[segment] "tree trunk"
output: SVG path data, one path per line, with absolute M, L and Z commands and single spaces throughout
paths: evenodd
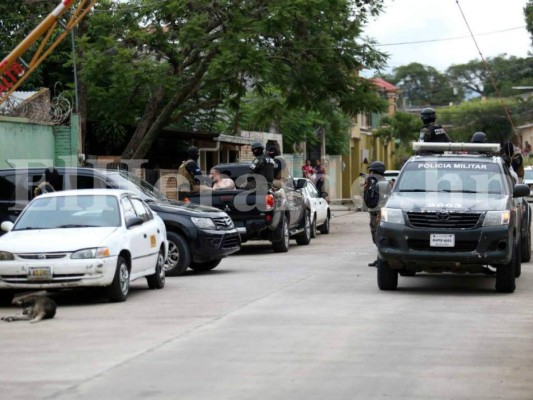
M 128 144 L 123 152 L 122 157 L 124 159 L 130 159 L 137 158 L 135 154 L 141 143 L 149 131 L 150 127 L 156 119 L 165 94 L 164 88 L 161 86 L 155 90 L 155 91 L 149 100 L 146 106 L 142 117 L 138 124 L 134 133 Z M 145 152 L 141 158 L 148 152 L 149 148 Z

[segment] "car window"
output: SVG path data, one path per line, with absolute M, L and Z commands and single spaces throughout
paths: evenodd
M 128 197 L 124 197 L 121 199 L 121 203 L 124 210 L 124 215 L 126 220 L 133 218 L 137 216 L 135 209 L 131 201 Z
M 93 175 L 85 176 L 87 175 L 69 174 L 67 178 L 69 185 L 68 187 L 72 189 L 86 189 L 105 188 L 109 188 L 105 181 L 100 178 Z
M 533 169 L 529 170 L 526 169 L 525 172 L 525 179 L 529 180 L 533 180 Z
M 395 185 L 395 190 L 403 192 L 451 192 L 474 193 L 483 193 L 496 194 L 507 193 L 507 184 L 504 171 L 495 163 L 484 163 L 463 161 L 459 162 L 437 161 L 429 161 L 413 162 L 406 165 L 404 171 Z
M 81 196 L 39 197 L 33 201 L 21 215 L 12 230 L 41 229 L 67 228 L 86 227 L 113 227 L 120 226 L 120 216 L 117 200 L 115 196 L 100 195 L 79 195 Z
M 309 196 L 315 198 L 320 197 L 318 191 L 312 182 L 307 182 L 306 188 Z
M 150 210 L 146 207 L 144 205 L 140 199 L 132 198 L 131 199 L 131 203 L 132 203 L 134 208 L 137 215 L 137 216 L 141 217 L 144 221 L 147 221 L 153 218 L 153 216 Z

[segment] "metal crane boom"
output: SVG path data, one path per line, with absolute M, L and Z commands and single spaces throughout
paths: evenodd
M 17 89 L 42 62 L 59 44 L 72 29 L 85 17 L 97 0 L 61 0 L 54 10 L 30 33 L 0 62 L 0 105 L 4 103 L 13 91 Z M 38 47 L 31 57 L 31 61 L 27 64 L 21 57 L 29 52 L 30 48 L 41 39 L 42 39 Z M 66 21 L 59 20 L 76 2 L 78 3 L 76 8 Z M 53 40 L 51 40 L 53 34 L 56 29 L 63 31 Z

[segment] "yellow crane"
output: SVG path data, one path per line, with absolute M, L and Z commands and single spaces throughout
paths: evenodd
M 42 62 L 59 44 L 72 29 L 85 17 L 97 0 L 62 0 L 48 16 L 11 51 L 0 63 L 0 105 L 4 103 L 13 91 L 17 89 Z M 41 41 L 32 55 L 30 51 L 31 47 L 39 41 Z M 77 4 L 75 10 L 67 16 L 65 13 L 75 5 Z M 26 63 L 21 56 L 31 56 L 30 62 Z M 55 39 L 51 38 L 56 30 L 61 32 Z M 66 22 L 59 20 L 64 14 Z

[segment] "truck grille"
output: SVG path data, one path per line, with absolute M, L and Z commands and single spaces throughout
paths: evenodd
M 226 230 L 233 229 L 234 225 L 232 219 L 228 216 L 224 216 L 226 217 L 221 217 L 213 218 L 213 221 L 218 231 L 219 230 Z
M 419 228 L 473 228 L 477 225 L 481 215 L 480 213 L 431 212 L 409 212 L 407 213 L 411 226 Z

